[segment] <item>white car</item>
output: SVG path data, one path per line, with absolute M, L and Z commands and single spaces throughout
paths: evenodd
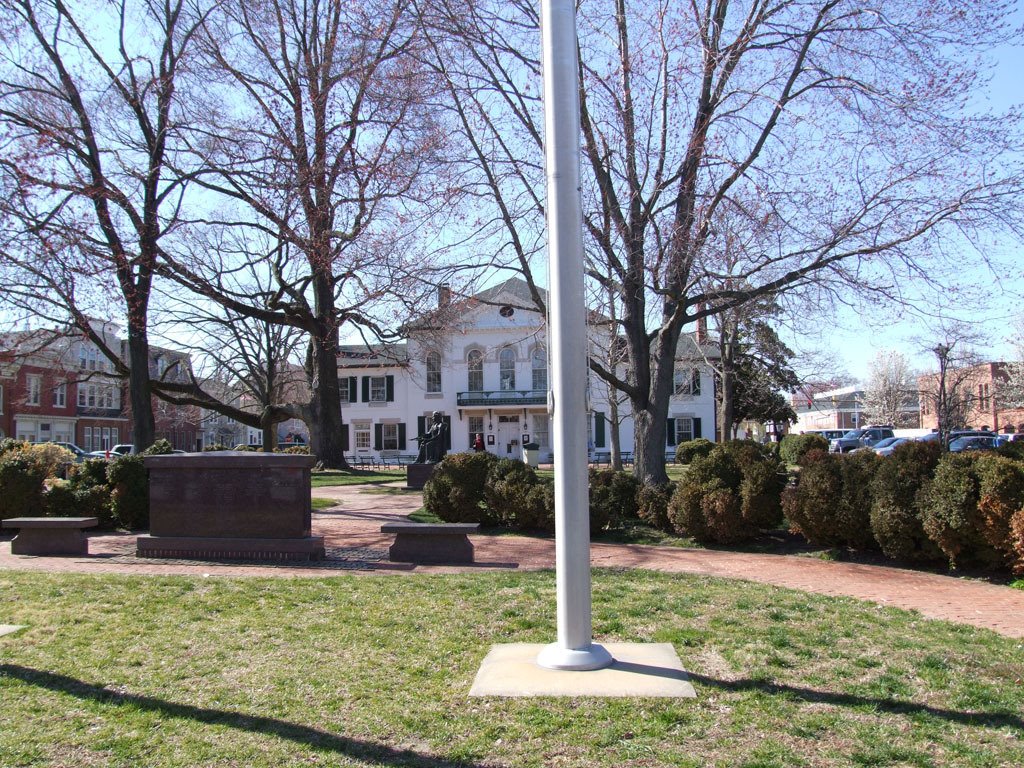
M 88 454 L 88 458 L 101 458 L 108 459 L 129 454 L 135 453 L 134 444 L 118 444 L 109 449 L 94 451 Z

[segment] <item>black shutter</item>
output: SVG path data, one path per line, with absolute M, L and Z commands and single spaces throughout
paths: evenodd
M 395 398 L 394 393 L 394 376 L 389 375 L 385 377 L 386 379 L 386 402 L 393 402 Z
M 666 446 L 675 446 L 676 434 L 675 421 L 674 417 L 666 420 Z
M 346 424 L 342 424 L 341 429 L 342 451 L 349 451 L 349 425 Z
M 406 423 L 398 423 L 398 450 L 406 450 Z
M 445 447 L 446 451 L 450 451 L 452 446 L 451 433 L 451 416 L 443 416 L 443 421 L 446 426 L 445 435 Z
M 605 447 L 605 418 L 604 413 L 595 411 L 594 414 L 594 443 L 596 448 L 601 448 Z
M 370 398 L 370 380 L 369 376 L 362 376 L 362 402 L 369 402 Z
M 426 430 L 426 417 L 422 416 L 417 416 L 417 436 L 423 436 Z
M 354 403 L 358 401 L 358 396 L 357 377 L 353 376 L 348 377 L 349 402 Z
M 375 439 L 374 450 L 378 451 L 382 449 L 382 427 L 383 425 L 378 423 L 374 425 L 374 441 Z
M 701 419 L 694 417 L 692 421 L 693 438 L 696 439 L 702 437 L 701 426 Z

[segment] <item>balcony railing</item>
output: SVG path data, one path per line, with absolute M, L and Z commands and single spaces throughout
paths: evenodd
M 498 391 L 470 391 L 457 393 L 457 406 L 461 408 L 476 407 L 547 405 L 547 392 L 539 390 L 500 390 Z

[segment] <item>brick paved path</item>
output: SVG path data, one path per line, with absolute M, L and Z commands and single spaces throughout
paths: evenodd
M 974 580 L 878 566 L 830 562 L 803 557 L 632 545 L 593 544 L 592 564 L 599 567 L 636 568 L 744 579 L 833 596 L 848 596 L 884 605 L 919 611 L 923 616 L 987 628 L 1006 636 L 1024 638 L 1024 591 Z M 325 536 L 327 546 L 357 553 L 345 568 L 350 572 L 385 574 L 432 573 L 497 569 L 533 570 L 553 567 L 555 558 L 553 540 L 513 536 L 473 536 L 477 563 L 472 566 L 414 566 L 386 561 L 386 552 L 393 536 L 380 534 L 380 524 L 403 517 L 421 506 L 421 494 L 410 492 L 382 493 L 376 490 L 350 486 L 314 489 L 313 496 L 338 500 L 341 507 L 314 513 L 314 534 Z M 90 557 L 34 557 L 10 555 L 9 536 L 0 542 L 0 569 L 153 574 L 211 574 L 227 576 L 255 575 L 285 577 L 329 576 L 339 572 L 336 567 L 231 565 L 179 561 L 139 560 L 128 555 L 134 552 L 134 536 L 127 534 L 90 535 Z M 368 551 L 377 557 L 363 557 Z

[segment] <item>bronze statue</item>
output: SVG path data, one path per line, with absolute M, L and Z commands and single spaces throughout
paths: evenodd
M 444 421 L 441 412 L 435 411 L 432 415 L 432 422 L 424 434 L 414 438 L 421 446 L 415 463 L 437 463 L 445 456 L 446 452 L 445 444 L 447 432 L 447 425 Z

